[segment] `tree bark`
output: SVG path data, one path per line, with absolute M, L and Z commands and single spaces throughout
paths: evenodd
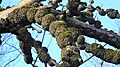
M 74 38 L 78 37 L 78 35 L 83 35 L 94 38 L 102 42 L 104 42 L 118 49 L 120 48 L 120 44 L 119 46 L 120 40 L 120 36 L 115 33 L 111 31 L 109 31 L 105 29 L 98 29 L 91 25 L 85 23 L 76 19 L 73 17 L 66 17 L 66 21 L 60 20 L 58 20 L 61 13 L 61 12 L 51 8 L 51 6 L 47 8 L 45 6 L 38 8 L 22 7 L 24 6 L 27 4 L 28 4 L 38 1 L 36 0 L 23 0 L 21 3 L 16 6 L 1 12 L 0 13 L 0 33 L 12 33 L 16 35 L 17 35 L 18 39 L 24 43 L 24 44 L 29 45 L 35 47 L 35 48 L 38 52 L 39 58 L 42 62 L 49 63 L 49 62 L 51 59 L 51 58 L 45 49 L 44 51 L 41 50 L 46 48 L 40 47 L 42 46 L 38 44 L 38 42 L 33 39 L 30 35 L 28 31 L 26 31 L 26 26 L 31 25 L 31 24 L 36 22 L 37 23 L 41 24 L 45 30 L 47 30 L 51 32 L 53 32 L 53 36 L 59 41 L 60 40 L 66 43 L 61 43 L 58 45 L 65 45 L 61 47 L 59 46 L 61 49 L 65 49 L 65 51 L 69 50 L 73 49 L 73 47 L 77 50 L 75 45 L 76 40 L 71 36 L 74 35 L 76 35 L 76 37 Z M 111 51 L 113 55 L 112 54 L 109 58 L 108 55 L 107 55 L 109 51 L 108 50 L 110 49 L 106 49 L 97 44 L 93 44 L 89 46 L 86 46 L 85 50 L 88 52 L 92 53 L 96 56 L 108 62 L 115 63 L 113 64 L 118 64 L 120 63 L 119 60 L 120 60 L 119 57 L 120 53 L 119 50 L 113 51 L 115 50 L 109 50 Z M 80 61 L 78 62 L 74 62 L 73 65 L 76 63 L 78 63 L 78 67 L 82 62 L 82 61 L 81 57 L 77 54 L 79 54 L 79 51 L 74 52 L 73 50 L 72 50 L 73 54 L 74 55 L 70 56 L 70 62 L 69 64 L 65 62 L 64 63 L 68 65 L 74 61 Z M 71 34 L 71 30 L 67 29 L 70 27 L 72 27 L 73 31 L 74 32 L 78 31 L 77 36 L 76 34 Z M 50 26 L 54 26 L 54 31 L 50 29 Z M 27 18 L 30 17 L 30 19 L 33 19 L 32 22 Z M 73 28 L 78 29 L 80 30 L 74 30 Z M 34 13 L 34 14 L 30 12 L 31 11 L 35 12 Z M 56 32 L 56 30 L 58 31 L 59 29 L 59 32 Z M 74 58 L 76 59 L 74 60 L 72 59 Z M 31 17 L 29 16 L 32 15 Z M 55 18 L 54 20 L 52 19 Z M 58 22 L 60 23 L 55 23 Z M 56 25 L 51 25 L 54 24 Z M 76 58 L 74 57 L 78 57 Z M 48 16 L 45 16 L 46 15 Z M 45 18 L 46 17 L 48 18 Z M 34 19 L 34 22 L 33 21 Z M 59 38 L 60 37 L 62 38 Z M 74 40 L 71 40 L 72 39 Z M 41 48 L 38 48 L 39 47 Z M 41 52 L 43 53 L 40 53 Z M 112 59 L 113 58 L 115 59 Z

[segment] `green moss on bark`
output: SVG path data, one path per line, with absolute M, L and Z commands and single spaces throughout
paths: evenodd
M 63 63 L 64 61 L 69 63 L 71 65 L 69 66 L 76 67 L 77 67 L 83 62 L 80 56 L 80 52 L 78 48 L 76 46 L 72 46 L 68 45 L 69 46 L 64 47 L 61 52 L 61 56 Z
M 34 23 L 35 23 L 34 15 L 35 15 L 37 11 L 38 10 L 34 8 L 30 8 L 27 12 L 27 18 L 29 22 Z
M 61 33 L 56 37 L 57 42 L 59 47 L 62 48 L 68 45 L 75 45 L 73 44 L 74 42 L 71 35 L 72 35 L 71 32 L 67 31 L 65 31 Z
M 47 14 L 49 13 L 48 9 L 38 9 L 35 15 L 35 21 L 40 24 L 41 24 L 42 20 L 42 17 Z
M 107 62 L 113 63 L 116 64 L 120 64 L 120 56 L 119 58 L 120 54 L 120 50 L 118 49 L 119 50 L 106 49 L 101 46 L 101 45 L 93 43 L 93 44 L 87 47 L 86 50 L 87 52 L 94 53 L 92 54 Z
M 53 22 L 52 22 L 49 27 L 49 32 L 50 30 L 51 35 L 55 36 L 55 33 L 57 29 L 58 28 L 62 26 L 65 26 L 67 24 L 65 23 L 67 22 L 58 20 Z
M 49 63 L 47 62 L 50 61 L 50 55 L 49 54 L 42 51 L 43 52 L 39 52 L 38 55 L 41 62 Z
M 114 62 L 116 64 L 120 64 L 120 49 L 119 49 L 115 51 L 115 54 L 112 60 L 112 62 Z
M 28 64 L 31 64 L 33 60 L 31 53 L 30 55 L 26 55 L 25 53 L 24 57 L 24 61 Z
M 87 52 L 93 52 L 97 49 L 103 49 L 103 47 L 99 44 L 94 43 L 92 44 L 85 49 Z
M 18 25 L 18 23 L 23 26 L 30 24 L 28 20 L 27 19 L 27 15 L 26 17 L 27 11 L 31 8 L 23 7 L 21 8 L 15 9 L 14 11 L 8 14 L 8 20 L 12 23 L 17 23 Z
M 84 45 L 85 39 L 83 35 L 79 35 L 77 38 L 77 43 L 83 45 Z
M 20 48 L 24 54 L 30 54 L 30 50 L 31 50 L 29 46 L 25 45 L 21 40 L 19 43 Z M 27 52 L 27 50 L 28 50 L 28 51 Z
M 24 61 L 28 64 L 32 63 L 33 59 L 31 51 L 31 46 L 27 44 L 24 44 L 21 40 L 19 44 L 20 48 L 24 54 Z
M 47 15 L 43 16 L 41 26 L 42 24 L 42 26 L 45 30 L 49 30 L 49 26 L 52 22 L 56 20 L 55 16 L 52 14 L 45 14 Z
M 78 28 L 70 27 L 67 28 L 69 32 L 70 31 L 72 33 L 72 37 L 74 41 L 77 41 L 77 38 L 80 34 L 81 36 L 81 33 Z
M 48 49 L 45 47 L 37 47 L 37 44 L 35 48 L 36 49 L 38 56 L 41 62 L 49 63 L 47 62 L 50 61 L 51 57 L 50 56 L 47 52 L 48 52 Z M 38 43 L 38 45 L 39 45 L 39 44 Z
M 56 38 L 60 33 L 61 33 L 68 30 L 67 29 L 65 26 L 62 26 L 58 28 L 57 29 L 55 33 Z

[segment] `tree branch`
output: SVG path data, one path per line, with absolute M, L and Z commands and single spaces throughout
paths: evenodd
M 111 45 L 112 46 L 119 49 L 120 47 L 120 36 L 115 33 L 111 31 L 109 31 L 105 29 L 98 29 L 91 25 L 85 23 L 74 18 L 70 17 L 67 18 L 68 22 L 69 27 L 70 26 L 79 28 L 79 29 L 82 33 L 83 34 L 86 36 L 94 38 L 102 42 L 104 42 Z
M 5 19 L 9 16 L 7 15 L 16 9 L 19 8 L 20 8 L 27 5 L 28 4 L 35 2 L 38 2 L 40 0 L 22 0 L 19 4 L 13 7 L 0 12 L 0 20 L 1 18 Z M 1 23 L 1 22 L 0 21 L 0 23 Z
M 50 27 L 49 27 L 52 22 L 56 20 L 57 14 L 61 14 L 60 11 L 55 10 L 53 9 L 49 9 L 49 12 L 44 10 L 40 10 L 43 8 L 33 8 L 35 9 L 35 13 L 33 16 L 33 12 L 29 13 L 27 11 L 29 11 L 30 8 L 27 9 L 29 10 L 25 10 L 25 13 L 24 10 L 22 14 L 23 15 L 18 15 L 20 11 L 23 8 L 20 8 L 24 5 L 18 5 L 18 7 L 17 6 L 12 8 L 10 12 L 8 12 L 8 10 L 3 11 L 3 13 L 1 17 L 0 15 L 0 18 L 4 18 L 0 20 L 0 33 L 7 32 L 12 32 L 12 33 L 17 35 L 18 39 L 24 43 L 26 45 L 31 47 L 32 45 L 35 48 L 38 54 L 40 60 L 45 63 L 49 63 L 50 60 L 51 62 L 51 58 L 47 52 L 47 48 L 41 46 L 41 42 L 35 41 L 30 35 L 30 34 L 25 27 L 26 25 L 30 25 L 31 24 L 26 15 L 26 14 L 31 15 L 31 13 L 32 13 L 32 18 L 29 19 L 34 19 L 36 23 L 38 19 L 39 21 L 38 23 L 44 26 L 44 22 L 48 29 L 48 31 Z M 66 45 L 60 48 L 65 48 L 67 46 L 74 47 L 76 48 L 74 40 L 72 34 L 70 34 L 74 31 L 71 32 L 71 30 L 68 30 L 68 27 L 74 27 L 75 29 L 79 29 L 79 30 L 81 33 L 76 33 L 79 35 L 74 34 L 76 35 L 75 36 L 81 35 L 82 34 L 96 39 L 100 41 L 105 42 L 110 45 L 119 49 L 120 47 L 120 36 L 119 36 L 113 32 L 103 29 L 98 29 L 91 25 L 85 23 L 76 19 L 71 17 L 67 17 L 66 19 L 66 23 L 65 21 L 57 21 L 53 23 L 56 25 L 53 25 L 56 29 L 54 29 L 54 32 L 51 30 L 55 34 L 56 39 L 61 40 L 59 44 L 59 46 L 64 45 Z M 100 48 L 100 49 L 95 47 L 95 49 L 93 45 L 91 49 L 91 46 L 86 46 L 86 51 L 92 53 L 96 56 L 108 62 L 114 63 L 116 64 L 120 63 L 118 60 L 120 60 L 119 57 L 117 57 L 119 54 L 119 51 L 110 50 L 113 52 L 112 57 L 109 57 L 108 58 L 107 53 L 103 54 L 105 53 L 103 52 L 108 52 L 108 49 Z M 5 19 L 10 17 L 7 15 L 11 13 L 11 15 L 16 15 L 15 18 Z M 50 20 L 46 22 L 46 18 L 42 18 L 49 13 L 55 14 L 53 15 L 49 14 L 47 17 L 47 20 Z M 14 12 L 17 7 L 19 9 L 18 12 L 14 13 L 12 14 L 13 10 Z M 17 16 L 20 16 L 20 18 L 20 20 L 15 22 L 14 20 L 18 20 Z M 37 0 L 31 0 L 33 1 L 27 0 L 26 1 L 26 2 L 28 1 L 30 3 Z M 71 56 L 71 58 L 76 58 L 76 53 L 75 56 Z M 57 28 L 64 28 L 62 30 L 62 31 Z M 8 22 L 12 20 L 14 21 L 10 23 Z M 58 29 L 59 32 L 56 33 L 56 30 Z M 80 51 L 75 52 L 78 53 L 77 55 L 79 55 L 79 52 Z M 23 0 L 21 3 L 25 1 L 25 0 Z M 52 20 L 51 19 L 55 18 L 56 19 Z M 66 57 L 62 59 L 65 59 L 66 61 Z M 40 15 L 42 12 L 42 16 Z M 37 15 L 37 19 L 36 21 L 36 17 Z M 28 3 L 23 4 L 25 5 Z M 49 8 L 44 7 L 47 9 Z M 24 21 L 23 23 L 20 22 Z M 3 15 L 5 17 L 2 17 Z M 25 18 L 23 19 L 21 19 L 21 18 Z M 27 22 L 24 22 L 26 21 L 27 19 Z M 62 37 L 62 38 L 59 37 L 63 36 Z M 64 42 L 64 43 L 61 42 L 65 41 Z M 78 60 L 78 59 L 79 58 L 75 59 Z M 74 59 L 70 60 L 72 61 Z M 1 11 L 0 14 L 2 13 Z M 67 50 L 69 49 L 64 49 Z M 93 51 L 90 50 L 92 49 Z M 107 57 L 103 57 L 106 56 L 107 56 Z M 78 30 L 76 31 L 78 32 Z M 117 53 L 118 55 L 116 55 Z M 40 23 L 41 22 L 43 23 Z M 47 24 L 49 25 L 46 25 Z M 64 27 L 61 27 L 62 26 Z M 60 34 L 62 35 L 59 35 Z M 60 36 L 57 36 L 58 35 Z M 65 38 L 67 39 L 64 39 Z M 115 59 L 112 59 L 113 58 Z
M 119 56 L 120 54 L 120 50 L 118 48 L 117 50 L 107 49 L 100 45 L 101 44 L 94 43 L 86 47 L 85 51 L 89 53 L 91 53 L 95 56 L 107 62 L 113 63 L 116 64 L 120 64 L 120 60 L 119 62 L 120 58 Z
M 4 67 L 5 67 L 9 64 L 14 61 L 19 57 L 21 53 L 14 58 L 14 59 L 9 61 Z

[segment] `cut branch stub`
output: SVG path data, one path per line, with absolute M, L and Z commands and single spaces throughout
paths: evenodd
M 85 37 L 84 39 L 83 35 L 81 35 L 77 37 L 77 43 L 83 45 L 85 41 Z
M 72 11 L 77 10 L 78 6 L 79 6 L 80 0 L 68 0 L 67 7 L 69 9 Z

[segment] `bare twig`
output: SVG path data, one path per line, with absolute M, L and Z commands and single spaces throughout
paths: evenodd
M 39 56 L 37 54 L 37 56 L 33 64 L 35 65 L 35 63 L 36 63 Z
M 57 63 L 52 59 L 50 59 L 50 60 L 54 65 L 59 67 L 59 64 Z
M 42 39 L 42 45 L 44 40 L 45 34 L 46 31 L 44 31 Z M 34 64 L 34 66 L 36 62 L 38 57 L 39 57 L 37 54 L 36 60 L 35 58 Z
M 9 35 L 7 34 L 5 35 L 5 37 L 4 37 L 2 42 L 4 42 L 3 45 L 10 39 L 10 37 L 12 34 L 9 34 Z M 6 38 L 6 37 L 8 37 Z M 9 38 L 7 39 L 7 38 Z
M 17 50 L 12 50 L 6 53 L 0 53 L 0 55 L 4 55 L 3 56 L 12 52 L 15 52 Z
M 57 63 L 59 64 L 63 61 L 61 60 Z
M 43 30 L 44 29 L 35 23 L 36 26 Z
M 42 45 L 43 43 L 46 31 L 44 31 L 42 39 Z
M 47 49 L 50 45 L 52 41 L 52 36 L 50 40 L 50 41 L 47 47 Z
M 23 53 L 19 51 L 19 49 L 14 46 L 7 43 L 7 42 L 4 44 L 6 44 L 11 47 L 18 51 L 18 52 L 22 54 Z
M 107 45 L 106 43 L 104 46 L 103 44 L 103 47 Z
M 103 60 L 100 64 L 100 67 L 104 67 L 103 66 L 104 61 Z
M 84 61 L 82 62 L 84 63 L 89 60 L 93 57 L 95 56 L 93 55 L 91 56 L 87 59 Z
M 16 56 L 18 57 L 16 57 L 12 60 L 7 63 L 4 67 L 5 67 L 9 64 L 14 61 L 19 57 L 21 53 L 18 55 Z
M 44 63 L 45 67 L 47 67 L 47 63 Z

